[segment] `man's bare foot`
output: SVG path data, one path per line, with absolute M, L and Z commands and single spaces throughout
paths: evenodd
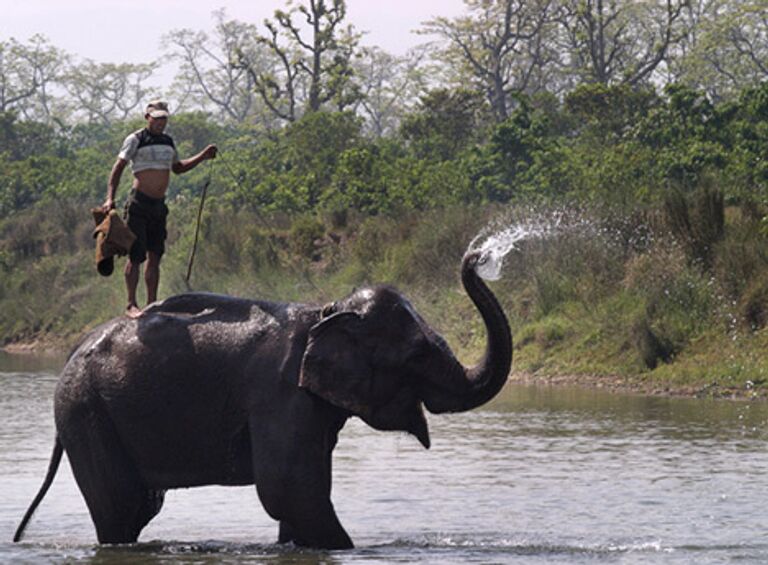
M 142 316 L 144 312 L 135 304 L 129 304 L 126 309 L 125 314 L 128 318 L 136 319 Z

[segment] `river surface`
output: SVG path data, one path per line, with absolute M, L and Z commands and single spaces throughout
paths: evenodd
M 265 564 L 470 563 L 768 563 L 768 404 L 623 396 L 582 389 L 509 386 L 490 405 L 470 413 L 429 417 L 433 448 L 425 451 L 415 439 L 401 434 L 376 432 L 355 418 L 343 430 L 334 457 L 334 500 L 338 514 L 358 548 L 343 552 L 317 552 L 275 545 L 277 526 L 262 510 L 253 487 L 205 487 L 168 492 L 163 510 L 143 532 L 137 545 L 98 547 L 90 519 L 65 458 L 54 483 L 29 526 L 23 544 L 11 544 L 13 532 L 44 477 L 53 441 L 52 397 L 60 360 L 0 356 L 0 562 L 55 563 L 261 563 Z

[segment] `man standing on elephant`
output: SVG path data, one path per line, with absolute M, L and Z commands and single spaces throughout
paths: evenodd
M 130 162 L 134 178 L 131 191 L 125 207 L 125 218 L 128 226 L 136 236 L 136 240 L 131 248 L 125 270 L 128 299 L 126 314 L 130 317 L 139 317 L 142 312 L 138 305 L 136 294 L 142 262 L 147 261 L 144 271 L 148 305 L 156 300 L 159 281 L 159 264 L 164 251 L 166 235 L 166 218 L 168 210 L 164 200 L 170 181 L 170 171 L 179 174 L 189 171 L 205 160 L 216 158 L 217 147 L 211 144 L 191 158 L 180 161 L 173 139 L 164 132 L 168 122 L 169 114 L 167 103 L 162 101 L 153 101 L 148 104 L 145 111 L 146 127 L 127 136 L 109 175 L 107 197 L 102 209 L 107 212 L 115 207 L 115 196 L 125 166 Z

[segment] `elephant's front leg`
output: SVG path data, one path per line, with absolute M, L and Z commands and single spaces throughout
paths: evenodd
M 341 524 L 331 501 L 331 466 L 332 450 L 336 441 L 337 430 L 330 430 L 323 426 L 302 426 L 300 422 L 287 422 L 283 420 L 285 425 L 279 437 L 267 436 L 276 427 L 252 424 L 253 451 L 255 480 L 259 497 L 269 515 L 280 522 L 278 542 L 283 543 L 292 542 L 301 546 L 328 549 L 348 549 L 353 547 L 353 543 Z
M 278 543 L 293 543 L 299 546 L 326 549 L 352 549 L 354 545 L 338 519 L 330 500 L 323 501 L 313 501 L 290 510 L 284 514 L 284 518 L 279 518 L 279 528 Z

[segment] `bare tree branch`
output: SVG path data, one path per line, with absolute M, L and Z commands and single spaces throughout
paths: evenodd
M 533 83 L 532 76 L 543 68 L 538 58 L 542 51 L 531 46 L 539 42 L 543 27 L 551 20 L 554 0 L 500 0 L 493 2 L 481 0 L 464 0 L 470 14 L 452 19 L 440 17 L 429 20 L 419 32 L 440 36 L 447 44 L 437 57 L 459 67 L 481 85 L 497 120 L 502 121 L 508 117 L 510 95 L 526 92 Z

